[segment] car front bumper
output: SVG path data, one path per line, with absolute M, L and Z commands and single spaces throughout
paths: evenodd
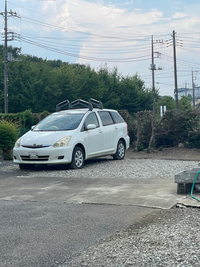
M 61 147 L 55 148 L 51 146 L 43 148 L 37 148 L 31 149 L 33 148 L 26 148 L 21 146 L 18 148 L 14 148 L 13 151 L 13 162 L 19 164 L 59 164 L 70 163 L 72 159 L 73 146 L 72 148 L 71 146 Z

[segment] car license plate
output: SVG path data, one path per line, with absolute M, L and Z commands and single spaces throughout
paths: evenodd
M 38 159 L 38 157 L 36 153 L 35 152 L 31 152 L 30 154 L 30 158 L 33 159 Z

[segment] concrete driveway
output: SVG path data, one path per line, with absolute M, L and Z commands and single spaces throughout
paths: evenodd
M 112 179 L 110 178 L 106 179 L 82 177 L 71 178 L 65 177 L 31 177 L 28 172 L 20 171 L 14 172 L 1 172 L 0 197 L 1 200 L 33 201 L 42 202 L 90 203 L 120 205 L 132 205 L 155 208 L 169 209 L 182 201 L 186 201 L 185 196 L 177 195 L 176 184 L 174 183 L 174 179 L 156 179 L 152 178 L 144 179 L 133 179 L 135 180 L 118 178 Z

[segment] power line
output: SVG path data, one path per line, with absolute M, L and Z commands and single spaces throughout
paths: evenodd
M 77 30 L 76 30 L 69 28 L 59 26 L 48 23 L 47 23 L 33 19 L 26 17 L 23 16 L 22 19 L 27 22 L 29 22 L 29 20 L 32 24 L 36 24 L 45 27 L 62 30 L 66 30 L 72 32 L 94 37 L 117 40 L 134 41 L 145 41 L 145 42 L 149 40 L 149 36 L 131 36 L 127 37 L 123 36 L 110 36 L 98 34 L 94 34 L 94 33 Z
M 73 38 L 72 40 L 68 40 L 70 39 L 66 37 L 42 37 L 35 36 L 21 35 L 21 38 L 20 36 L 16 36 L 16 38 L 20 39 L 24 38 L 25 39 L 34 40 L 38 39 L 42 41 L 43 43 L 47 43 L 52 45 L 56 45 L 56 47 L 69 47 L 67 48 L 74 47 L 72 48 L 76 47 L 80 48 L 80 46 L 82 43 L 81 41 L 79 45 L 79 40 Z M 113 52 L 113 49 L 118 50 L 124 51 L 125 48 L 127 52 L 128 51 L 139 52 L 149 51 L 149 47 L 146 45 L 135 45 L 133 49 L 133 45 L 125 45 L 122 43 L 121 42 L 119 46 L 116 42 L 112 42 L 107 47 L 108 51 L 110 48 Z M 99 48 L 103 46 L 100 44 L 104 42 L 99 43 L 92 41 L 94 42 L 90 45 L 85 44 L 90 42 L 90 41 L 85 42 L 84 43 L 84 48 L 88 48 L 100 51 L 101 49 Z M 61 41 L 64 41 L 64 44 L 61 44 Z M 76 44 L 72 43 L 72 42 L 76 41 Z M 95 47 L 93 43 L 97 44 L 96 45 Z M 58 42 L 54 42 L 55 39 Z M 105 52 L 105 47 L 104 50 Z
M 138 57 L 130 58 L 131 57 L 127 58 L 119 59 L 120 58 L 115 59 L 107 58 L 101 58 L 85 56 L 71 53 L 69 53 L 63 50 L 61 50 L 51 47 L 38 43 L 35 42 L 24 38 L 19 38 L 23 41 L 30 44 L 55 52 L 66 55 L 73 57 L 74 57 L 91 60 L 95 61 L 99 61 L 116 62 L 136 62 L 140 61 L 149 60 L 150 59 L 150 55 L 146 55 Z
M 90 54 L 103 53 L 104 55 L 108 54 L 112 55 L 117 54 L 119 55 L 119 52 L 121 55 L 126 54 L 133 54 L 137 53 L 139 55 L 140 53 L 143 57 L 144 53 L 149 53 L 149 49 L 132 49 L 125 47 L 122 46 L 120 47 L 119 48 L 113 45 L 112 44 L 109 48 L 107 45 L 105 50 L 105 46 L 102 45 L 97 47 L 93 46 L 89 46 L 83 45 L 85 46 L 75 45 L 64 45 L 66 44 L 60 45 L 60 43 L 54 42 L 42 41 L 44 42 L 33 42 L 35 43 L 39 45 L 45 45 L 45 46 L 63 50 L 64 49 L 68 51 L 68 52 L 72 51 L 71 52 L 79 50 L 81 46 L 83 48 L 85 52 L 89 52 Z M 32 40 L 27 38 L 21 37 L 17 37 L 20 41 L 24 41 L 32 42 L 34 41 Z

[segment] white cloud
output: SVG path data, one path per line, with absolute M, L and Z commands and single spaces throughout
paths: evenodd
M 52 3 L 47 5 L 45 7 L 46 12 L 55 18 L 48 21 L 48 22 L 58 26 L 65 27 L 65 36 L 72 36 L 72 30 L 86 32 L 91 34 L 83 38 L 83 41 L 79 43 L 79 49 L 78 53 L 87 57 L 112 58 L 112 53 L 106 55 L 105 51 L 112 51 L 111 47 L 116 48 L 115 44 L 103 42 L 106 40 L 99 39 L 99 43 L 95 42 L 97 40 L 92 34 L 94 34 L 106 36 L 117 36 L 121 37 L 130 36 L 149 36 L 149 42 L 146 43 L 148 52 L 143 52 L 151 54 L 151 46 L 150 39 L 151 35 L 168 35 L 165 40 L 171 38 L 172 31 L 175 30 L 179 34 L 191 32 L 199 32 L 200 24 L 200 19 L 199 15 L 200 5 L 184 7 L 182 4 L 181 9 L 173 8 L 173 12 L 169 13 L 170 8 L 164 13 L 158 9 L 150 9 L 146 12 L 142 12 L 141 9 L 127 9 L 127 5 L 114 5 L 112 4 L 106 5 L 102 2 L 88 2 L 84 0 L 79 0 L 71 1 L 50 2 Z M 151 59 L 144 62 L 122 63 L 116 63 L 120 73 L 133 75 L 137 72 L 142 77 L 143 73 L 145 77 L 149 77 L 146 83 L 149 87 L 151 83 L 151 72 L 149 69 Z M 171 78 L 168 78 L 167 82 L 169 85 L 170 91 L 170 95 L 173 95 L 173 60 L 166 59 L 163 63 L 164 68 L 171 71 Z M 113 57 L 121 59 L 124 57 L 128 58 L 142 56 L 141 51 L 137 53 L 121 54 L 115 54 Z M 80 58 L 75 61 L 84 64 L 89 63 L 94 67 L 98 67 L 102 62 L 86 60 Z M 166 85 L 161 85 L 161 93 L 166 93 Z M 124 41 L 120 44 L 122 48 L 130 44 Z M 177 51 L 177 55 L 184 59 L 184 55 Z M 110 68 L 116 64 L 114 63 L 107 63 Z M 139 41 L 132 43 L 133 47 L 138 45 Z M 98 46 L 100 50 L 95 53 L 95 49 Z M 87 50 L 89 45 L 92 51 Z M 168 56 L 173 57 L 168 51 Z M 162 83 L 163 80 L 157 80 Z M 79 35 L 76 32 L 76 37 Z
M 111 30 L 116 32 L 120 32 L 119 27 L 126 27 L 132 29 L 126 32 L 130 33 L 134 27 L 137 27 L 141 25 L 150 25 L 153 23 L 158 23 L 162 18 L 162 13 L 154 9 L 148 12 L 144 13 L 139 13 L 139 9 L 130 11 L 124 8 L 120 8 L 113 5 L 103 5 L 102 3 L 94 2 L 89 2 L 82 0 L 77 0 L 76 2 L 72 1 L 62 2 L 62 6 L 61 4 L 58 9 L 58 4 L 51 1 L 51 4 L 46 4 L 45 8 L 46 10 L 47 6 L 51 9 L 50 13 L 56 14 L 54 21 L 57 25 L 62 26 L 70 27 L 69 23 L 73 23 L 73 27 L 77 28 L 73 30 L 87 30 L 99 32 L 104 31 Z M 121 32 L 124 32 L 124 29 L 121 29 Z M 90 29 L 86 28 L 86 26 L 90 27 Z
M 174 19 L 178 19 L 186 17 L 186 14 L 181 12 L 177 12 L 171 15 L 173 16 L 170 16 Z
M 199 16 L 195 16 L 196 10 L 186 8 L 183 12 L 176 12 L 164 17 L 163 12 L 156 9 L 152 9 L 144 13 L 137 9 L 129 10 L 124 7 L 120 7 L 112 4 L 106 5 L 101 2 L 88 2 L 84 0 L 67 0 L 69 1 L 49 2 L 44 6 L 47 12 L 55 17 L 55 19 L 51 20 L 51 23 L 64 28 L 68 31 L 74 30 L 79 31 L 90 32 L 94 34 L 98 34 L 111 36 L 120 35 L 139 35 L 168 34 L 174 30 L 182 32 L 187 31 L 193 26 L 196 30 L 200 25 L 200 21 Z

